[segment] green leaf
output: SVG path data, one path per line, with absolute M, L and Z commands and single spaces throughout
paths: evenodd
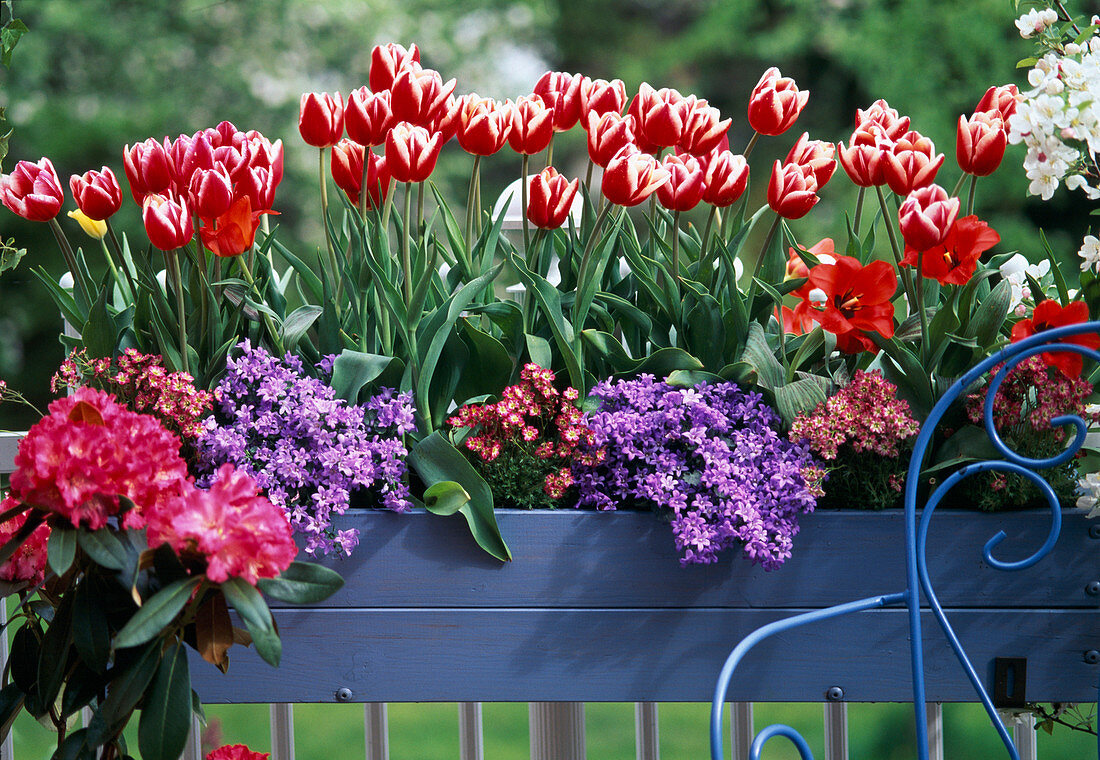
M 186 652 L 182 643 L 178 642 L 164 653 L 141 712 L 138 730 L 138 745 L 143 760 L 178 760 L 186 744 L 191 722 L 191 683 Z
M 462 401 L 478 395 L 499 393 L 507 383 L 512 373 L 514 362 L 501 342 L 491 335 L 475 327 L 470 319 L 463 319 L 460 328 L 462 338 L 469 352 L 469 357 L 465 365 L 455 392 L 455 401 Z
M 36 621 L 26 623 L 16 631 L 12 641 L 9 663 L 12 680 L 25 694 L 37 689 L 38 667 L 41 651 L 40 638 L 42 634 L 40 625 Z
M 80 328 L 80 332 L 83 343 L 89 354 L 89 358 L 111 358 L 116 346 L 116 336 L 113 323 L 107 309 L 107 302 L 108 292 L 112 286 L 106 285 L 100 289 L 95 301 L 90 308 L 87 319 Z
M 470 494 L 470 501 L 458 511 L 465 517 L 475 541 L 492 556 L 502 561 L 511 561 L 511 553 L 500 534 L 495 517 L 493 495 L 488 485 L 463 455 L 437 431 L 420 441 L 409 453 L 408 462 L 428 487 L 442 481 L 456 481 Z
M 652 374 L 657 377 L 665 377 L 673 372 L 678 370 L 689 371 L 700 371 L 704 369 L 702 362 L 681 348 L 669 347 L 659 349 L 643 359 L 633 371 L 637 374 L 646 373 Z
M 323 307 L 314 305 L 305 305 L 296 309 L 288 315 L 282 326 L 282 336 L 284 345 L 288 351 L 293 351 L 306 333 L 323 312 Z
M 799 413 L 812 411 L 817 405 L 827 400 L 826 392 L 828 385 L 828 379 L 811 376 L 775 388 L 776 407 L 787 426 L 792 423 Z
M 92 670 L 99 673 L 105 672 L 110 659 L 110 634 L 106 612 L 101 597 L 101 591 L 93 588 L 93 576 L 85 576 L 84 580 L 76 587 L 73 612 L 73 643 L 82 661 Z
M 83 728 L 70 733 L 51 757 L 51 760 L 94 760 L 96 756 L 95 748 L 98 744 L 91 744 L 90 729 Z
M 719 376 L 724 380 L 736 383 L 744 387 L 747 386 L 756 385 L 757 377 L 756 371 L 749 363 L 742 361 L 738 361 L 727 365 L 720 370 Z
M 131 561 L 126 548 L 114 533 L 108 530 L 100 530 L 92 531 L 82 528 L 77 531 L 77 542 L 95 563 L 110 570 L 123 571 Z
M 12 683 L 0 690 L 0 741 L 7 737 L 11 729 L 12 724 L 23 706 L 25 699 L 25 694 L 16 684 Z
M 126 648 L 144 644 L 163 632 L 168 625 L 173 621 L 189 600 L 192 592 L 202 579 L 198 576 L 179 580 L 164 587 L 145 602 L 114 638 L 113 644 L 116 649 Z
M 270 611 L 260 592 L 245 580 L 238 578 L 231 578 L 220 585 L 228 602 L 238 612 L 245 623 L 252 638 L 258 654 L 271 665 L 277 667 L 281 658 L 282 646 Z
M 700 384 L 707 383 L 718 383 L 723 381 L 719 375 L 714 373 L 700 370 L 675 370 L 666 377 L 666 382 L 674 387 L 687 388 L 692 388 Z
M 69 657 L 69 650 L 72 643 L 73 629 L 72 625 L 74 598 L 74 594 L 66 594 L 61 597 L 59 604 L 42 640 L 41 654 L 38 664 L 37 689 L 39 698 L 44 705 L 52 705 L 56 700 L 64 680 Z
M 1001 328 L 1008 313 L 1011 302 L 1011 284 L 1006 280 L 1002 280 L 979 304 L 968 324 L 964 334 L 969 337 L 975 337 L 982 348 L 989 348 L 999 337 Z
M 314 302 L 321 303 L 323 298 L 323 289 L 319 278 L 310 266 L 306 264 L 277 240 L 272 238 L 273 246 L 295 271 Z
M 520 257 L 509 253 L 508 260 L 526 288 L 527 296 L 535 299 L 550 327 L 560 355 L 565 364 L 572 387 L 582 390 L 584 384 L 583 369 L 576 351 L 574 328 L 564 316 L 560 292 L 545 279 L 529 270 Z
M 59 576 L 64 575 L 71 566 L 75 558 L 77 543 L 77 531 L 73 528 L 66 526 L 57 526 L 52 529 L 47 543 L 47 557 L 50 568 Z
M 311 604 L 323 601 L 344 586 L 344 579 L 334 570 L 315 563 L 295 561 L 276 578 L 263 578 L 258 581 L 258 587 L 266 595 L 277 600 L 294 604 Z
M 741 359 L 752 367 L 756 371 L 758 382 L 762 387 L 772 390 L 783 384 L 784 378 L 784 372 L 782 366 L 775 357 L 774 353 L 768 343 L 763 330 L 759 323 L 754 322 L 749 325 L 747 341 Z
M 551 368 L 553 359 L 552 350 L 549 341 L 539 336 L 529 334 L 525 334 L 525 342 L 530 360 L 541 367 L 546 368 Z
M 116 658 L 116 664 L 112 672 L 114 676 L 107 690 L 107 697 L 94 714 L 87 727 L 87 741 L 94 746 L 102 744 L 118 733 L 130 718 L 133 711 L 145 695 L 146 690 L 157 671 L 160 661 L 161 641 L 152 641 L 140 650 L 133 650 L 129 653 L 120 653 Z
M 0 31 L 0 61 L 5 67 L 10 68 L 13 51 L 23 35 L 27 33 L 28 29 L 24 23 L 18 19 L 11 19 Z
M 424 491 L 424 502 L 426 509 L 436 515 L 447 516 L 455 514 L 470 501 L 470 496 L 460 484 L 454 481 L 438 481 Z
M 361 389 L 379 377 L 397 360 L 391 357 L 346 349 L 334 360 L 331 385 L 334 389 L 337 397 L 356 404 Z
M 0 242 L 0 273 L 10 270 L 14 270 L 26 253 L 26 249 L 18 249 L 14 247 L 14 239 Z M 4 140 L 6 136 L 0 137 L 0 141 Z

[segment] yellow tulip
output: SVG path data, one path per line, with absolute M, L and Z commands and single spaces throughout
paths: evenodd
M 102 240 L 107 233 L 107 226 L 105 221 L 99 221 L 91 219 L 80 210 L 77 210 L 68 212 L 68 216 L 78 222 L 85 233 L 98 240 Z

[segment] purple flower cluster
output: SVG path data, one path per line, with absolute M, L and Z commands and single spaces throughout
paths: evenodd
M 590 395 L 601 403 L 599 410 L 587 413 L 584 421 L 595 433 L 595 446 L 607 449 L 606 461 L 593 467 L 574 465 L 574 477 L 580 494 L 578 506 L 609 510 L 620 504 L 647 505 L 669 514 L 677 548 L 683 552 L 681 564 L 717 562 L 718 551 L 740 544 L 745 554 L 768 570 L 778 568 L 791 553 L 792 539 L 799 529 L 797 515 L 814 511 L 815 501 L 802 472 L 815 464 L 807 445 L 788 441 L 778 433 L 779 418 L 758 393 L 745 391 L 731 383 L 705 384 L 689 389 L 677 388 L 644 374 L 635 380 L 599 383 Z
M 229 462 L 253 477 L 272 502 L 285 509 L 293 527 L 305 536 L 307 554 L 327 554 L 338 547 L 349 555 L 359 539 L 357 530 L 335 530 L 332 517 L 346 512 L 353 492 L 363 492 L 384 507 L 400 513 L 411 508 L 407 479 L 406 451 L 402 435 L 416 429 L 411 394 L 396 394 L 388 388 L 361 406 L 346 404 L 325 381 L 305 375 L 300 359 L 290 354 L 280 360 L 245 340 L 227 361 L 227 372 L 215 390 L 215 413 L 205 421 L 205 431 L 196 445 L 206 480 L 223 464 Z M 331 373 L 332 359 L 326 358 L 318 367 L 322 374 Z

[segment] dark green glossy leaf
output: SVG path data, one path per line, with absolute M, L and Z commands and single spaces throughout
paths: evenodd
M 9 662 L 12 680 L 24 693 L 28 693 L 37 688 L 38 668 L 41 651 L 40 638 L 43 632 L 36 622 L 27 622 L 15 632 L 12 642 Z
M 11 683 L 0 690 L 0 742 L 6 739 L 11 729 L 12 724 L 23 706 L 25 698 L 24 692 L 15 684 Z
M 90 729 L 78 729 L 67 736 L 62 744 L 51 756 L 51 760 L 94 760 L 96 756 L 95 747 L 99 745 L 91 744 Z
M 77 539 L 80 546 L 96 564 L 111 570 L 121 571 L 125 569 L 131 560 L 126 548 L 113 531 L 107 530 L 90 531 L 82 528 L 78 530 Z
M 63 575 L 67 572 L 75 558 L 77 543 L 75 529 L 67 526 L 56 526 L 51 530 L 47 545 L 47 557 L 50 568 L 59 576 Z
M 277 667 L 281 658 L 281 643 L 270 610 L 259 591 L 245 580 L 238 578 L 231 578 L 221 584 L 221 588 L 228 602 L 240 615 L 252 636 L 257 653 L 268 663 Z
M 70 593 L 62 596 L 54 616 L 43 637 L 40 659 L 38 663 L 38 695 L 44 704 L 53 704 L 60 691 L 68 664 L 70 647 L 72 643 L 73 631 L 73 609 L 75 594 Z
M 116 649 L 120 649 L 142 645 L 161 634 L 176 617 L 190 599 L 192 592 L 202 579 L 197 576 L 176 581 L 163 588 L 150 598 L 146 600 L 125 626 L 115 636 L 113 644 Z
M 298 604 L 314 604 L 324 600 L 344 586 L 344 579 L 334 570 L 315 563 L 295 561 L 277 577 L 260 579 L 257 585 L 262 592 L 272 598 L 289 603 Z
M 439 481 L 426 489 L 424 495 L 424 504 L 427 510 L 437 515 L 446 516 L 455 514 L 470 501 L 470 496 L 459 483 L 452 481 Z
M 151 641 L 142 648 L 118 654 L 114 668 L 110 671 L 111 681 L 107 690 L 107 697 L 94 714 L 88 725 L 87 740 L 97 746 L 107 741 L 122 729 L 143 697 L 160 664 L 161 641 Z
M 186 652 L 182 643 L 177 643 L 163 654 L 141 713 L 138 729 L 138 746 L 143 760 L 177 760 L 183 752 L 191 722 L 191 683 Z

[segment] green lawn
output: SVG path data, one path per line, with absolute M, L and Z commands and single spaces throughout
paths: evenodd
M 390 704 L 390 753 L 393 760 L 450 760 L 458 758 L 457 708 L 453 703 Z M 364 757 L 363 712 L 360 705 L 329 704 L 296 706 L 296 760 L 351 760 Z M 855 760 L 900 760 L 914 757 L 911 711 L 907 704 L 854 704 L 849 707 L 851 757 Z M 661 756 L 663 760 L 697 760 L 707 756 L 709 705 L 674 703 L 660 705 Z M 586 710 L 588 756 L 594 760 L 634 760 L 633 705 L 621 703 L 589 703 Z M 979 705 L 951 705 L 944 706 L 947 756 L 982 760 L 1007 756 Z M 486 704 L 483 709 L 486 760 L 527 760 L 529 751 L 527 705 L 519 703 Z M 261 705 L 208 706 L 209 732 L 220 732 L 220 743 L 246 743 L 255 750 L 269 751 L 268 707 Z M 818 704 L 758 704 L 754 710 L 757 729 L 774 722 L 790 723 L 803 732 L 818 759 L 823 755 L 822 707 Z M 1096 756 L 1096 738 L 1062 729 L 1051 736 L 1039 733 L 1039 756 L 1045 760 L 1073 760 Z M 52 749 L 51 734 L 23 715 L 14 726 L 15 760 L 46 760 Z M 797 760 L 798 755 L 790 745 L 776 738 L 763 754 L 767 760 Z

